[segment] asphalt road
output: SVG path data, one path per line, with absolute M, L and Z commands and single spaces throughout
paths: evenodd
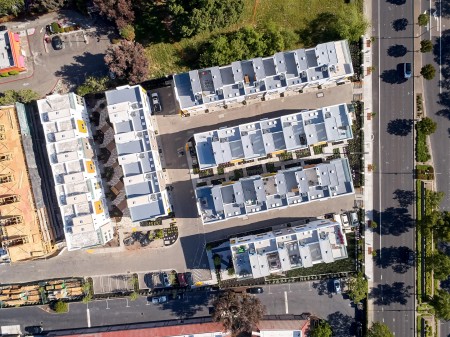
M 134 301 L 123 299 L 98 300 L 88 304 L 78 303 L 71 303 L 67 314 L 58 314 L 50 313 L 45 310 L 46 306 L 0 309 L 0 325 L 20 324 L 23 330 L 25 326 L 40 325 L 47 331 L 70 327 L 75 328 L 101 326 L 176 319 L 209 316 L 212 307 L 211 303 L 217 294 L 202 291 L 187 293 L 184 299 L 170 301 L 164 304 L 156 305 L 148 301 L 146 297 L 141 297 Z M 329 320 L 338 336 L 342 337 L 353 336 L 355 327 L 355 309 L 350 305 L 350 301 L 341 294 L 332 294 L 332 281 L 330 281 L 264 286 L 264 293 L 256 295 L 266 307 L 268 315 L 283 314 L 300 314 L 307 312 Z
M 374 237 L 374 244 L 377 254 L 374 266 L 374 285 L 369 295 L 373 302 L 374 320 L 386 323 L 397 337 L 402 336 L 409 337 L 415 334 L 414 314 L 415 310 L 415 270 L 403 263 L 405 254 L 414 249 L 415 240 L 413 203 L 414 199 L 414 183 L 413 176 L 414 164 L 413 141 L 413 77 L 408 80 L 403 78 L 403 62 L 413 63 L 413 29 L 415 18 L 413 18 L 413 7 L 410 2 L 375 0 L 373 4 L 373 12 L 374 34 L 377 38 L 374 44 L 374 64 L 378 66 L 378 72 L 373 76 L 374 96 L 374 109 L 377 113 L 374 124 L 374 158 L 376 167 L 374 177 L 374 217 L 378 223 L 378 230 Z

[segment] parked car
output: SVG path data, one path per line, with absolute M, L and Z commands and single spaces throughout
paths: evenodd
M 159 304 L 164 303 L 168 301 L 167 296 L 159 296 L 157 297 L 153 297 L 152 299 L 152 303 L 155 304 Z
M 407 79 L 411 77 L 412 73 L 412 68 L 411 63 L 404 63 L 404 78 Z
M 63 49 L 63 42 L 59 35 L 52 37 L 52 45 L 55 50 L 59 50 Z
M 184 273 L 179 273 L 178 272 L 177 277 L 180 287 L 187 287 L 187 284 Z
M 167 273 L 163 272 L 161 275 L 162 281 L 164 287 L 170 287 L 171 285 L 169 281 L 169 279 Z
M 8 28 L 4 25 L 0 25 L 0 31 L 6 31 L 7 29 Z
M 55 33 L 54 29 L 53 28 L 51 25 L 46 25 L 45 30 L 46 28 L 46 33 L 49 35 L 51 35 Z
M 124 238 L 123 241 L 123 242 L 125 246 L 129 246 L 133 244 L 134 244 L 135 241 L 133 237 L 126 237 L 128 238 Z
M 247 293 L 254 294 L 258 294 L 263 293 L 263 288 L 261 287 L 253 287 L 251 288 L 247 288 L 246 291 Z
M 160 102 L 158 93 L 155 92 L 151 94 L 151 99 L 153 107 L 153 111 L 156 112 L 160 112 L 162 110 Z
M 31 326 L 25 327 L 25 330 L 27 334 L 34 335 L 38 335 L 42 333 L 43 331 L 43 330 L 42 326 L 36 325 L 38 326 Z
M 411 252 L 410 250 L 408 258 L 408 263 L 410 266 L 414 266 L 415 260 L 415 254 L 412 250 Z
M 334 289 L 336 293 L 336 294 L 340 294 L 341 292 L 341 287 L 340 280 L 336 279 L 335 281 L 334 279 Z

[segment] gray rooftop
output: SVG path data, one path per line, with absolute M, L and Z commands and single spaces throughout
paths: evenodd
M 353 138 L 351 127 L 351 120 L 346 103 L 314 110 L 304 111 L 271 119 L 266 119 L 256 122 L 243 124 L 235 127 L 224 128 L 196 134 L 194 136 L 200 169 L 206 169 L 235 160 L 249 159 L 263 157 L 270 153 L 285 150 L 292 151 L 304 148 L 322 142 L 334 142 Z
M 3 31 L 1 32 L 0 33 L 0 69 L 8 68 L 14 66 L 14 61 L 12 53 L 10 47 L 10 43 L 8 33 L 8 31 Z
M 244 178 L 230 185 L 221 185 L 201 187 L 196 189 L 197 203 L 203 222 L 210 223 L 227 219 L 232 217 L 241 216 L 273 209 L 308 203 L 315 200 L 321 200 L 354 193 L 349 166 L 347 159 L 336 159 L 329 162 L 306 168 L 295 168 L 278 171 L 276 175 L 267 177 L 255 176 Z
M 353 75 L 353 70 L 350 53 L 347 41 L 343 40 L 321 44 L 311 49 L 300 49 L 292 51 L 279 52 L 272 56 L 232 62 L 232 64 L 221 67 L 214 67 L 197 70 L 192 70 L 188 72 L 174 75 L 175 93 L 181 109 L 187 109 L 204 104 L 234 100 L 238 98 L 244 99 L 245 95 L 274 90 L 283 91 L 288 87 L 295 87 L 309 82 L 314 83 L 322 83 L 328 79 L 338 80 Z M 238 90 L 240 85 L 246 86 L 249 90 Z

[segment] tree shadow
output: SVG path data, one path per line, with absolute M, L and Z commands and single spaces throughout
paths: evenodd
M 443 109 L 440 110 L 435 113 L 439 116 L 441 116 L 450 119 L 450 92 L 448 91 L 446 91 L 439 94 L 439 96 L 438 104 L 439 104 L 443 106 Z
M 379 305 L 389 305 L 393 303 L 398 303 L 404 305 L 408 302 L 408 298 L 411 297 L 412 293 L 411 291 L 413 287 L 411 286 L 406 286 L 405 288 L 404 282 L 395 282 L 391 285 L 387 284 L 378 284 L 378 286 L 373 288 L 369 294 L 369 298 L 374 299 L 374 304 Z
M 410 205 L 412 205 L 415 200 L 415 195 L 414 191 L 410 191 L 398 189 L 394 191 L 394 199 L 398 201 L 400 207 L 405 208 L 409 206 Z
M 337 16 L 333 13 L 328 12 L 324 12 L 319 14 L 312 20 L 308 22 L 305 29 L 299 31 L 300 40 L 305 47 L 311 47 L 321 43 L 332 41 L 340 38 L 339 34 L 334 27 L 336 27 L 337 20 Z
M 105 54 L 100 53 L 98 54 L 93 54 L 89 52 L 86 52 L 81 55 L 73 56 L 74 62 L 62 66 L 61 69 L 55 72 L 56 76 L 60 77 L 68 83 L 72 88 L 81 84 L 84 83 L 86 76 L 102 76 L 106 75 L 108 70 L 105 64 L 104 59 Z
M 205 291 L 206 292 L 192 292 L 187 295 L 186 293 L 183 299 L 174 299 L 163 304 L 162 306 L 162 310 L 171 310 L 173 314 L 182 319 L 190 318 L 194 316 L 203 311 L 204 316 L 208 316 L 210 314 L 205 311 L 205 307 L 209 305 L 210 299 L 214 296 Z
M 383 71 L 383 72 L 380 76 L 383 81 L 390 84 L 401 84 L 407 81 L 408 80 L 403 77 L 402 71 L 403 67 L 403 63 L 402 63 L 397 66 L 397 69 L 391 69 Z
M 397 247 L 392 246 L 388 247 L 384 247 L 377 250 L 377 254 L 375 260 L 375 264 L 380 268 L 385 269 L 392 266 L 393 271 L 397 273 L 405 273 L 411 266 L 407 263 L 409 263 L 409 255 L 413 252 L 409 247 L 403 246 Z
M 406 18 L 402 18 L 400 19 L 394 20 L 392 23 L 392 27 L 393 27 L 395 31 L 402 31 L 406 30 L 408 24 L 408 20 Z
M 399 236 L 414 227 L 414 221 L 409 213 L 408 209 L 400 207 L 390 207 L 379 213 L 378 211 L 374 211 L 374 218 L 378 223 L 380 227 L 379 231 L 381 235 L 390 235 Z
M 387 52 L 388 56 L 395 57 L 401 57 L 407 54 L 407 48 L 403 45 L 396 44 L 388 48 Z
M 409 119 L 396 119 L 390 121 L 387 126 L 387 132 L 392 135 L 401 136 L 407 136 L 412 130 L 413 125 L 413 121 Z
M 317 290 L 318 295 L 322 296 L 323 295 L 332 295 L 333 293 L 333 281 L 328 279 L 324 279 L 326 280 L 322 280 L 313 283 L 312 287 Z
M 332 326 L 333 336 L 346 337 L 350 337 L 354 336 L 355 332 L 355 322 L 354 318 L 348 315 L 345 315 L 338 311 L 328 315 L 327 319 L 328 323 Z

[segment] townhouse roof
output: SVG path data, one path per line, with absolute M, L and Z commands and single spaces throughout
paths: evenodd
M 277 89 L 297 86 L 306 83 L 336 78 L 337 79 L 353 75 L 353 70 L 348 42 L 345 40 L 320 44 L 313 48 L 279 52 L 271 56 L 263 58 L 259 57 L 248 60 L 236 61 L 231 64 L 220 67 L 214 67 L 191 71 L 174 75 L 175 94 L 182 110 L 207 103 L 240 97 L 248 94 L 269 92 Z
M 150 107 L 148 97 L 142 87 L 137 86 L 123 86 L 106 92 L 107 106 L 108 113 L 115 132 L 114 136 L 118 157 L 118 161 L 122 168 L 124 175 L 123 181 L 127 198 L 127 203 L 132 221 L 136 222 L 154 218 L 165 215 L 167 211 L 161 194 L 160 161 L 158 152 L 152 147 L 153 127 L 150 118 Z
M 101 227 L 108 228 L 112 238 L 110 224 L 111 224 L 104 196 L 99 166 L 94 153 L 92 134 L 89 125 L 89 118 L 83 98 L 72 93 L 62 95 L 52 95 L 37 101 L 41 121 L 44 131 L 47 151 L 55 185 L 55 190 L 63 221 L 67 244 L 69 250 L 88 247 L 101 244 L 106 234 L 101 232 Z
M 353 136 L 351 127 L 352 123 L 346 103 L 313 110 L 305 110 L 296 113 L 270 119 L 266 119 L 233 127 L 223 128 L 195 134 L 194 137 L 200 170 L 210 168 L 235 160 L 247 160 L 265 156 L 271 153 L 284 150 L 291 151 L 307 148 L 312 145 L 323 142 L 333 142 L 351 139 Z
M 197 203 L 200 215 L 204 223 L 212 223 L 225 220 L 233 217 L 249 215 L 269 210 L 304 204 L 317 200 L 321 200 L 354 193 L 353 185 L 348 160 L 344 158 L 308 167 L 297 167 L 279 171 L 275 174 L 258 175 L 245 178 L 231 184 L 199 187 L 196 191 Z

